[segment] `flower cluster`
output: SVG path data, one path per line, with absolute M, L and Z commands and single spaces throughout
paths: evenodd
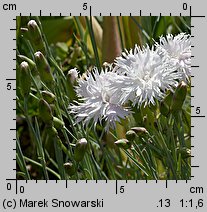
M 125 50 L 120 57 L 117 57 L 114 62 L 114 67 L 111 66 L 99 72 L 95 67 L 92 72 L 88 72 L 85 78 L 80 78 L 77 80 L 78 84 L 76 92 L 81 101 L 69 106 L 71 113 L 75 114 L 76 121 L 77 123 L 81 122 L 85 125 L 87 125 L 92 121 L 93 124 L 101 123 L 105 120 L 105 131 L 110 127 L 114 128 L 116 122 L 130 115 L 131 111 L 125 107 L 126 103 L 131 102 L 133 107 L 134 106 L 140 107 L 142 105 L 155 104 L 157 99 L 159 101 L 163 99 L 167 90 L 173 91 L 180 81 L 189 81 L 191 72 L 191 47 L 190 36 L 183 33 L 176 36 L 170 35 L 160 37 L 160 41 L 155 43 L 155 45 L 151 49 L 149 46 L 141 47 L 137 46 L 129 51 Z
M 93 72 L 89 73 L 83 80 L 82 78 L 78 79 L 78 87 L 77 85 L 76 90 L 78 96 L 82 102 L 77 103 L 77 105 L 70 105 L 71 113 L 75 114 L 76 121 L 88 125 L 92 119 L 95 126 L 99 120 L 100 124 L 102 120 L 106 120 L 106 130 L 108 130 L 109 126 L 115 127 L 115 122 L 120 120 L 120 118 L 124 118 L 129 115 L 130 111 L 122 106 L 121 106 L 119 97 L 112 88 L 113 82 L 119 78 L 122 78 L 115 73 L 108 70 L 103 70 L 99 73 L 97 68 L 94 68 Z

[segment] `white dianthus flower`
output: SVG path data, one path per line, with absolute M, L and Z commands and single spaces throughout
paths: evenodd
M 182 79 L 180 79 L 185 81 L 188 80 L 191 75 L 191 44 L 190 35 L 188 35 L 184 33 L 177 34 L 179 35 L 173 36 L 172 34 L 168 34 L 165 39 L 165 37 L 160 37 L 160 43 L 156 43 L 156 46 L 158 50 L 159 54 L 163 56 L 166 55 L 168 56 L 172 65 L 176 66 L 178 71 L 182 73 Z
M 81 98 L 82 102 L 78 102 L 69 106 L 71 113 L 75 114 L 76 123 L 83 122 L 84 125 L 88 125 L 92 121 L 95 125 L 103 120 L 106 122 L 105 129 L 106 131 L 110 127 L 115 128 L 115 123 L 120 121 L 120 119 L 124 118 L 130 114 L 130 111 L 119 104 L 119 98 L 114 92 L 111 88 L 111 84 L 118 78 L 122 78 L 116 74 L 103 69 L 100 74 L 96 67 L 92 72 L 86 75 L 85 79 L 81 78 L 78 81 L 78 85 L 76 89 L 77 96 Z
M 155 104 L 155 99 L 161 100 L 164 96 L 164 92 L 168 89 L 172 90 L 173 87 L 177 85 L 177 81 L 175 80 L 179 78 L 179 73 L 176 72 L 175 68 L 169 65 L 167 58 L 162 57 L 158 54 L 156 50 L 150 49 L 149 46 L 145 47 L 141 49 L 136 45 L 133 51 L 132 48 L 128 53 L 127 49 L 122 55 L 115 60 L 116 63 L 115 72 L 124 77 L 123 77 L 118 80 L 116 80 L 113 87 L 120 96 L 120 102 L 121 104 L 125 103 L 129 100 L 133 102 L 133 106 L 137 104 L 139 106 L 144 103 L 144 107 L 145 106 L 150 103 Z

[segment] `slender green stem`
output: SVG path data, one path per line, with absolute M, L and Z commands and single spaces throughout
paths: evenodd
M 29 162 L 30 162 L 35 165 L 41 167 L 42 167 L 42 164 L 39 163 L 25 156 L 24 155 L 24 159 Z M 60 180 L 61 179 L 59 174 L 57 173 L 53 170 L 48 167 L 46 167 L 47 171 L 54 175 L 56 177 Z

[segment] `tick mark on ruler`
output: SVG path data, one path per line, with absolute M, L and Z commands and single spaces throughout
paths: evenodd
M 90 16 L 92 16 L 92 7 L 90 6 L 89 8 Z
M 118 192 L 118 183 L 116 179 L 115 183 L 116 181 L 115 185 L 116 183 L 116 195 Z
M 196 15 L 192 16 L 191 14 L 191 18 L 205 18 L 205 16 L 204 15 L 198 16 L 194 16 Z

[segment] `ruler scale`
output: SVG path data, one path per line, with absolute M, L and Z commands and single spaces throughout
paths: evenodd
M 147 1 L 141 2 L 133 1 L 121 2 L 115 1 L 111 2 L 107 0 L 103 2 L 91 1 L 71 1 L 52 2 L 48 5 L 44 2 L 38 0 L 33 2 L 16 1 L 14 2 L 0 2 L 1 12 L 1 51 L 0 55 L 2 65 L 1 76 L 1 120 L 2 118 L 1 131 L 1 179 L 0 183 L 1 193 L 1 211 L 27 211 L 34 210 L 43 211 L 48 209 L 52 211 L 65 211 L 69 210 L 80 211 L 90 211 L 94 209 L 104 211 L 108 210 L 125 211 L 128 209 L 151 211 L 149 210 L 160 211 L 206 211 L 207 207 L 207 201 L 206 192 L 207 184 L 206 180 L 207 175 L 206 166 L 206 141 L 205 130 L 207 125 L 206 116 L 205 79 L 207 78 L 207 74 L 205 70 L 206 24 L 206 12 L 202 5 L 202 2 L 184 1 L 185 2 L 176 1 L 168 2 L 161 0 L 154 2 Z M 32 15 L 45 16 L 145 16 L 191 16 L 192 57 L 191 114 L 191 180 L 148 180 L 144 181 L 134 180 L 16 180 L 16 66 L 16 16 L 34 16 Z M 87 5 L 87 9 L 83 10 L 85 2 Z

